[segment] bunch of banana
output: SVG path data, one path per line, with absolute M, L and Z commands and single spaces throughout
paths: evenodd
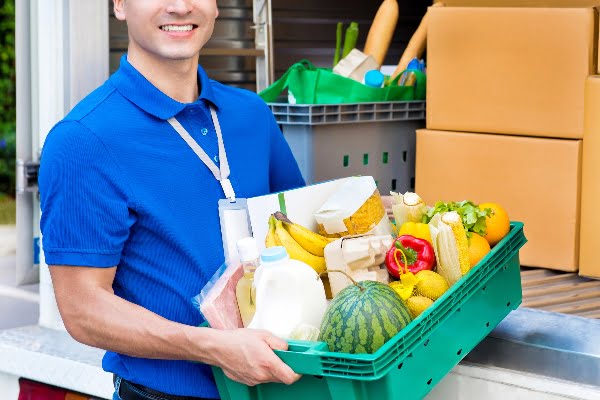
M 298 224 L 291 222 L 282 212 L 278 212 L 270 216 L 269 221 L 269 230 L 265 242 L 266 247 L 280 246 L 284 246 L 289 254 L 290 258 L 304 262 L 312 267 L 319 274 L 326 271 L 324 252 L 325 246 L 333 240 L 322 236 Z

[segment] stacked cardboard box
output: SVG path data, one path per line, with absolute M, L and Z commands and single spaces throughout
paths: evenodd
M 428 202 L 470 199 L 476 202 L 496 202 L 504 206 L 513 220 L 523 221 L 529 242 L 520 252 L 523 265 L 570 271 L 579 270 L 581 182 L 584 127 L 584 91 L 586 79 L 597 72 L 598 15 L 595 7 L 600 5 L 600 1 L 517 0 L 448 0 L 445 7 L 431 8 L 429 12 L 428 49 L 427 129 L 417 132 L 416 191 Z M 479 7 L 460 7 L 475 4 Z M 596 269 L 600 277 L 600 264 Z

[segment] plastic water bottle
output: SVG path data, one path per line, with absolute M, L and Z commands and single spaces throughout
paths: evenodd
M 379 88 L 383 87 L 384 83 L 384 75 L 378 70 L 370 70 L 365 74 L 364 79 L 364 85 L 372 87 Z
M 259 255 L 256 240 L 252 237 L 248 237 L 239 240 L 236 244 L 238 252 L 244 273 L 243 277 L 238 282 L 236 288 L 236 296 L 238 307 L 244 328 L 247 327 L 254 315 L 256 307 L 255 298 L 255 294 L 253 286 L 255 271 L 260 264 Z
M 323 283 L 316 272 L 305 263 L 296 260 L 290 259 L 285 248 L 280 246 L 264 249 L 261 255 L 261 265 L 256 271 L 254 284 L 256 289 L 256 312 L 248 328 L 265 329 L 282 338 L 291 338 L 292 334 L 299 330 L 305 331 L 307 326 L 315 330 L 320 326 L 327 304 Z

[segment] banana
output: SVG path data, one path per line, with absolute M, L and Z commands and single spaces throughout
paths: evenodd
M 299 224 L 291 222 L 286 215 L 280 212 L 276 212 L 273 216 L 282 222 L 284 227 L 292 237 L 296 241 L 306 250 L 310 253 L 316 256 L 323 257 L 324 255 L 324 249 L 327 244 L 334 240 L 333 239 L 327 238 L 314 232 Z
M 268 222 L 269 224 L 269 230 L 265 240 L 265 247 L 267 248 L 281 245 L 277 236 L 275 232 L 275 216 L 271 215 Z
M 324 248 L 331 240 L 316 233 L 298 224 L 283 222 L 283 225 L 292 237 L 306 250 L 313 255 L 323 257 L 324 255 Z
M 303 248 L 289 233 L 283 226 L 282 221 L 275 219 L 275 232 L 282 246 L 285 247 L 291 259 L 293 259 L 304 262 L 310 266 L 319 274 L 326 271 L 326 266 L 324 257 L 315 256 Z

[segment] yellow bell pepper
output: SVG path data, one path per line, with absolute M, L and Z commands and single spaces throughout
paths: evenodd
M 398 231 L 398 236 L 405 235 L 411 235 L 417 238 L 427 240 L 432 245 L 432 240 L 428 224 L 422 223 L 409 222 L 405 222 L 400 228 L 399 233 Z

